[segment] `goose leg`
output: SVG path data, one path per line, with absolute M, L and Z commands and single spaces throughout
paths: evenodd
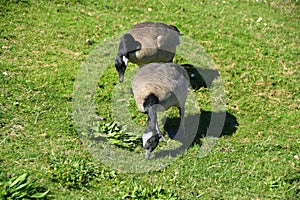
M 181 123 L 184 127 L 184 119 L 185 111 L 184 107 L 180 108 L 179 108 L 181 119 Z
M 180 117 L 181 117 L 179 130 L 177 131 L 181 134 L 183 135 L 181 136 L 184 136 L 185 130 L 185 121 L 184 117 L 185 115 L 185 111 L 184 107 L 179 107 L 178 110 L 179 108 Z
M 162 134 L 162 133 L 158 125 L 158 122 L 156 122 L 156 127 L 157 133 L 158 133 L 160 138 L 163 142 L 167 142 L 167 141 Z

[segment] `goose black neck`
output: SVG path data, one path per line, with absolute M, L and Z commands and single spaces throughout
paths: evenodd
M 150 94 L 145 98 L 143 106 L 145 111 L 148 115 L 147 127 L 154 130 L 156 125 L 157 119 L 156 106 L 159 102 L 159 100 L 157 96 L 153 94 Z
M 145 111 L 148 112 L 149 108 L 154 105 L 159 103 L 159 99 L 158 98 L 155 94 L 152 93 L 148 95 L 144 100 L 143 106 Z
M 120 56 L 126 56 L 128 59 L 128 54 L 130 53 L 141 49 L 141 43 L 135 40 L 135 39 L 131 34 L 127 33 L 122 37 L 119 45 L 118 54 Z

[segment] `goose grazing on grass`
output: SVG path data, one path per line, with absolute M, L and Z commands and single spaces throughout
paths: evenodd
M 118 72 L 119 76 L 119 83 L 123 82 L 124 76 L 125 71 L 129 61 L 138 65 L 142 65 L 154 62 L 172 62 L 175 55 L 176 50 L 176 46 L 179 45 L 179 39 L 180 33 L 178 29 L 174 26 L 161 23 L 149 22 L 145 22 L 137 24 L 130 29 L 121 39 L 117 55 L 115 59 L 115 66 Z
M 143 145 L 146 152 L 146 159 L 150 159 L 150 154 L 157 146 L 160 138 L 161 140 L 166 141 L 161 132 L 158 126 L 157 117 L 157 111 L 163 111 L 168 109 L 173 106 L 175 106 L 180 110 L 181 121 L 180 128 L 184 134 L 184 107 L 187 96 L 187 93 L 189 85 L 189 78 L 185 69 L 179 65 L 172 63 L 151 63 L 145 65 L 138 70 L 132 82 L 132 89 L 137 107 L 139 112 L 145 113 L 148 115 L 148 119 L 145 132 L 142 137 Z

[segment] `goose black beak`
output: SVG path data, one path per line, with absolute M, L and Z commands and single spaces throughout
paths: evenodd
M 151 151 L 149 150 L 145 150 L 146 154 L 145 156 L 146 160 L 149 160 L 150 158 Z
M 119 72 L 119 83 L 122 83 L 124 79 L 124 72 Z

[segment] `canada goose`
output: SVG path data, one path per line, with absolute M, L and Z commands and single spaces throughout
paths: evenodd
M 148 119 L 145 132 L 142 137 L 143 142 L 143 146 L 146 152 L 146 159 L 149 159 L 151 153 L 156 147 L 160 138 L 164 141 L 166 141 L 161 132 L 158 126 L 157 117 L 157 111 L 163 111 L 168 109 L 172 106 L 175 106 L 179 109 L 181 118 L 181 124 L 180 126 L 184 133 L 184 107 L 187 96 L 187 93 L 189 85 L 189 78 L 185 69 L 179 65 L 172 63 L 151 63 L 145 65 L 138 70 L 132 82 L 132 89 L 137 107 L 138 111 L 143 113 L 147 113 Z
M 176 46 L 179 45 L 179 37 L 180 33 L 178 29 L 174 26 L 161 23 L 149 22 L 145 22 L 137 24 L 130 29 L 121 39 L 117 55 L 115 59 L 115 66 L 118 72 L 119 76 L 119 83 L 123 82 L 124 76 L 125 71 L 129 61 L 138 65 L 142 65 L 154 62 L 172 62 L 175 55 L 176 50 Z

